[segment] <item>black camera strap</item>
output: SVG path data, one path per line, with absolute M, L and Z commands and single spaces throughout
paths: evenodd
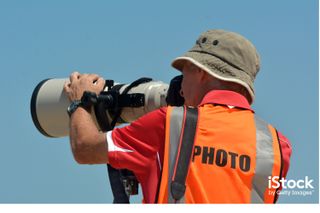
M 84 92 L 82 99 L 83 104 L 88 107 L 94 106 L 95 115 L 101 131 L 106 132 L 112 130 L 115 126 L 116 122 L 119 121 L 121 113 L 123 107 L 140 107 L 144 106 L 145 102 L 144 94 L 136 93 L 131 94 L 127 94 L 132 88 L 138 86 L 139 84 L 146 83 L 153 80 L 150 78 L 140 78 L 132 83 L 124 89 L 124 91 L 120 93 L 119 91 L 124 84 L 114 85 L 113 80 L 106 80 L 105 84 L 105 88 L 108 87 L 108 91 L 103 91 L 97 96 L 95 93 L 87 91 Z M 138 194 L 138 182 L 133 172 L 129 170 L 123 169 L 114 169 L 111 165 L 107 164 L 109 180 L 114 198 L 113 203 L 129 203 L 130 195 Z M 107 111 L 111 114 L 112 122 L 110 123 Z
M 144 106 L 144 94 L 127 94 L 132 88 L 137 86 L 142 83 L 153 81 L 149 78 L 141 78 L 131 83 L 120 95 L 119 91 L 124 84 L 112 86 L 109 81 L 105 83 L 108 84 L 108 91 L 112 93 L 112 98 L 115 98 L 117 100 L 113 100 L 114 105 L 108 109 L 113 108 L 113 119 L 111 123 L 108 121 L 106 105 L 102 103 L 96 105 L 95 109 L 96 117 L 103 118 L 105 119 L 98 119 L 98 122 L 102 131 L 108 131 L 114 128 L 116 123 L 120 118 L 122 107 L 126 106 L 129 107 L 137 107 Z M 131 194 L 138 194 L 138 183 L 132 171 L 124 169 L 116 169 L 107 163 L 109 179 L 112 191 L 114 198 L 113 203 L 130 203 L 129 199 Z
M 114 168 L 109 164 L 107 164 L 107 165 L 109 180 L 114 198 L 113 203 L 119 203 L 117 204 L 126 203 L 130 203 L 129 201 L 129 197 L 127 194 L 121 177 L 120 170 Z
M 132 88 L 137 86 L 143 83 L 146 83 L 152 81 L 152 79 L 150 78 L 144 78 L 146 77 L 138 79 L 137 80 L 133 82 L 128 86 L 127 86 L 121 94 L 122 95 L 127 95 L 127 94 Z M 112 130 L 115 127 L 116 123 L 120 117 L 122 111 L 122 107 L 117 103 L 119 105 L 115 106 L 114 116 L 110 126 L 111 126 Z M 143 103 L 144 105 L 144 101 L 143 99 Z

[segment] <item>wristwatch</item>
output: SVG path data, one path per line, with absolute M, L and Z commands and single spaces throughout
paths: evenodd
M 71 116 L 74 112 L 75 112 L 78 107 L 82 106 L 82 104 L 81 100 L 74 100 L 69 106 L 67 109 L 67 111 L 69 115 L 70 118 Z

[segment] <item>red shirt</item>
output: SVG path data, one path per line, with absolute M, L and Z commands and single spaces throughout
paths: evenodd
M 154 203 L 155 201 L 159 182 L 161 175 L 161 166 L 163 161 L 165 139 L 166 107 L 165 107 L 149 113 L 127 126 L 113 130 L 107 133 L 108 149 L 109 163 L 116 168 L 125 168 L 134 172 L 141 185 L 145 203 Z M 253 111 L 245 97 L 237 93 L 223 90 L 213 90 L 205 95 L 200 105 L 207 104 L 218 104 L 241 108 Z M 291 154 L 291 145 L 287 138 L 285 137 L 279 132 L 279 136 L 283 158 L 283 164 L 282 177 L 286 177 L 289 166 L 289 162 Z

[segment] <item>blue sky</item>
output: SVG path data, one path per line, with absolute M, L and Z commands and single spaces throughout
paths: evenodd
M 279 203 L 311 203 L 318 202 L 319 150 L 318 132 L 319 128 L 318 59 L 318 0 L 276 0 L 262 1 L 246 0 L 240 1 L 232 0 L 218 1 L 214 0 L 184 1 L 151 1 L 143 0 L 131 1 L 127 0 L 111 1 L 62 0 L 50 1 L 31 0 L 27 1 L 7 0 L 0 0 L 0 52 L 1 88 L 2 94 L 1 109 L 0 190 L 0 203 L 112 203 L 112 197 L 105 165 L 86 166 L 77 164 L 73 159 L 67 137 L 58 139 L 46 138 L 37 131 L 32 122 L 29 106 L 32 92 L 37 83 L 46 78 L 65 78 L 74 70 L 89 73 L 96 73 L 119 82 L 127 83 L 144 76 L 167 82 L 178 73 L 170 66 L 172 59 L 179 56 L 192 47 L 199 34 L 209 29 L 224 29 L 237 32 L 245 36 L 255 44 L 261 56 L 261 69 L 255 82 L 256 98 L 253 108 L 258 115 L 272 124 L 291 140 L 293 151 L 288 178 L 293 180 L 304 179 L 306 175 L 313 180 L 314 189 L 311 195 L 280 196 Z M 132 202 L 140 202 L 142 195 L 132 197 Z

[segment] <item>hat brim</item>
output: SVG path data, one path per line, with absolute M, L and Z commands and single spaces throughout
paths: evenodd
M 208 73 L 209 74 L 218 79 L 225 81 L 237 83 L 245 87 L 249 93 L 251 97 L 251 102 L 253 102 L 255 96 L 254 91 L 253 81 L 248 74 L 247 74 L 242 70 L 240 70 L 228 64 L 216 57 L 202 52 L 196 52 L 187 52 L 184 56 L 178 57 L 172 61 L 172 66 L 179 71 L 183 71 L 184 64 L 188 61 L 192 63 Z

